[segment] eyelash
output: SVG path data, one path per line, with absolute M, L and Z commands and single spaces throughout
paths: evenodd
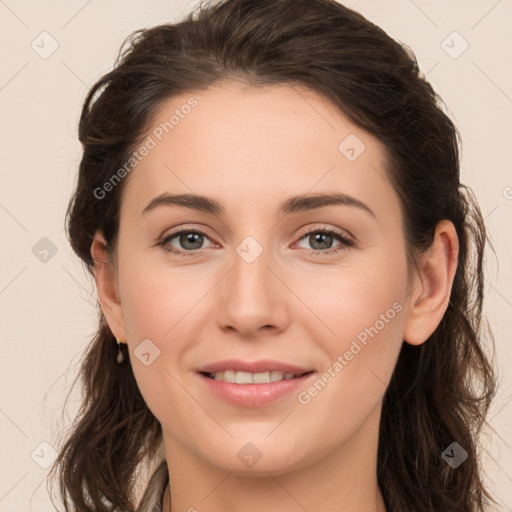
M 309 256 L 315 256 L 328 254 L 332 255 L 337 253 L 341 250 L 346 250 L 354 246 L 354 242 L 346 237 L 341 233 L 335 230 L 329 229 L 320 229 L 316 228 L 306 232 L 299 239 L 299 241 L 313 234 L 318 234 L 318 233 L 331 235 L 342 243 L 337 247 L 325 250 L 313 250 L 309 251 Z M 168 245 L 169 241 L 184 233 L 197 233 L 209 238 L 208 234 L 200 229 L 196 228 L 192 229 L 182 229 L 171 234 L 159 241 L 157 245 L 162 247 L 165 251 L 180 256 L 186 257 L 195 256 L 202 253 L 201 250 L 189 251 L 183 251 L 177 250 Z

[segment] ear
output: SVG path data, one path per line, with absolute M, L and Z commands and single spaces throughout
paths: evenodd
M 457 267 L 459 248 L 459 243 L 455 227 L 451 221 L 443 220 L 436 227 L 432 245 L 420 258 L 420 275 L 416 277 L 408 302 L 408 308 L 403 336 L 403 340 L 413 345 L 420 345 L 428 339 L 438 326 L 448 306 L 451 290 Z
M 112 263 L 108 257 L 107 244 L 102 233 L 98 230 L 94 237 L 91 247 L 91 254 L 94 261 L 94 275 L 100 303 L 103 313 L 114 336 L 122 342 L 126 342 L 126 329 L 119 297 L 118 288 L 115 270 Z

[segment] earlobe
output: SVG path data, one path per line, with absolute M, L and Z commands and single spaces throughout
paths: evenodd
M 431 247 L 422 255 L 419 263 L 420 273 L 409 296 L 407 316 L 403 336 L 403 340 L 413 345 L 420 345 L 428 339 L 439 325 L 445 313 L 449 303 L 453 282 L 457 268 L 459 249 L 459 244 L 456 230 L 452 222 L 447 220 L 443 220 L 437 225 Z
M 115 272 L 113 265 L 108 256 L 107 244 L 103 235 L 99 230 L 95 234 L 91 247 L 91 254 L 94 261 L 94 275 L 100 304 L 104 315 L 114 336 L 121 340 L 126 340 L 126 332 L 119 295 Z

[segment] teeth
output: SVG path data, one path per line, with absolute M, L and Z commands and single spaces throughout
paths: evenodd
M 216 372 L 213 376 L 215 380 L 220 380 L 231 383 L 242 384 L 258 384 L 274 382 L 291 379 L 297 377 L 297 375 L 290 373 L 285 373 L 281 371 L 273 371 L 269 372 L 253 373 L 242 371 L 227 370 L 223 372 Z
M 249 384 L 253 382 L 253 378 L 251 373 L 239 371 L 235 373 L 235 382 L 238 384 Z

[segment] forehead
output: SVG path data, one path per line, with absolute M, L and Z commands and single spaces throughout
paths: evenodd
M 330 190 L 337 190 L 357 197 L 366 202 L 380 203 L 381 208 L 386 208 L 386 201 L 399 202 L 386 177 L 387 152 L 384 146 L 378 139 L 356 125 L 333 104 L 313 91 L 284 85 L 261 87 L 255 87 L 230 81 L 217 84 L 205 90 L 178 95 L 164 101 L 153 118 L 143 142 L 149 148 L 135 166 L 129 177 L 123 200 L 142 210 L 149 200 L 164 192 L 197 193 L 243 203 L 246 210 L 257 206 L 254 200 Z

